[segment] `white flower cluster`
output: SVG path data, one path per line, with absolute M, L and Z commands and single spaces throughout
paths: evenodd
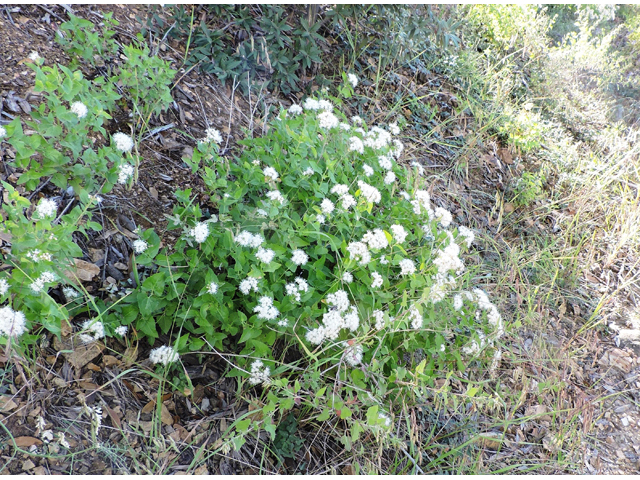
M 385 234 L 381 229 L 377 228 L 372 231 L 368 231 L 363 235 L 362 242 L 367 244 L 370 249 L 382 249 L 388 247 L 389 243 Z
M 317 215 L 316 217 L 316 221 L 320 224 L 324 224 L 325 222 L 325 216 L 323 215 Z
M 396 179 L 396 176 L 394 172 L 392 171 L 388 171 L 385 175 L 384 179 L 383 180 L 385 185 L 390 185 L 394 183 Z
M 381 330 L 385 325 L 384 314 L 385 313 L 380 310 L 374 310 L 372 313 L 372 317 L 375 321 L 375 329 L 377 330 Z
M 309 258 L 307 254 L 302 250 L 301 249 L 297 249 L 292 252 L 292 256 L 291 261 L 295 264 L 301 266 L 305 265 L 308 262 Z
M 332 129 L 337 127 L 340 122 L 338 118 L 332 113 L 328 111 L 322 111 L 318 116 L 319 123 L 319 127 L 325 129 Z
M 55 281 L 56 277 L 52 272 L 44 271 L 30 286 L 31 290 L 36 294 L 41 292 L 44 288 L 46 283 L 50 283 Z
M 413 206 L 413 210 L 416 215 L 420 215 L 423 208 L 430 217 L 430 219 L 433 214 L 430 204 L 430 196 L 428 192 L 424 190 L 417 190 L 414 194 L 414 199 L 410 202 Z
M 460 258 L 459 259 L 460 247 L 455 242 L 450 232 L 447 232 L 450 242 L 443 250 L 438 251 L 437 256 L 433 262 L 438 267 L 438 274 L 445 276 L 451 271 L 455 271 L 457 274 L 461 274 L 464 270 L 464 264 Z
M 393 159 L 391 156 L 387 155 L 380 155 L 378 158 L 378 162 L 381 168 L 385 170 L 391 170 L 393 167 Z
M 423 166 L 419 163 L 417 161 L 413 161 L 411 164 L 411 166 L 416 168 L 417 169 L 420 176 L 424 176 L 425 171 Z
M 447 210 L 441 207 L 437 207 L 433 213 L 433 217 L 439 221 L 443 228 L 447 228 L 451 224 L 452 220 L 452 214 Z
M 300 302 L 302 293 L 308 293 L 309 286 L 306 280 L 300 277 L 296 277 L 295 281 L 285 285 L 285 290 L 287 295 L 294 297 L 297 302 Z
M 381 199 L 381 195 L 378 189 L 368 184 L 363 181 L 359 180 L 358 185 L 362 194 L 368 202 L 373 203 L 378 203 Z
M 258 279 L 252 277 L 248 277 L 241 281 L 239 286 L 239 290 L 245 295 L 249 294 L 252 289 L 256 294 L 259 290 L 258 283 Z
M 348 123 L 342 122 L 340 122 L 339 127 L 339 128 L 344 131 L 348 131 L 352 128 L 351 127 Z
M 371 287 L 373 288 L 377 288 L 383 285 L 383 277 L 377 272 L 372 272 L 371 274 L 372 280 Z
M 210 143 L 212 142 L 216 144 L 221 144 L 223 140 L 222 136 L 219 130 L 216 129 L 212 127 L 205 129 L 205 138 L 203 138 L 202 142 L 206 143 Z
M 458 233 L 464 238 L 468 248 L 470 248 L 475 238 L 475 233 L 470 229 L 464 226 L 459 226 L 458 229 Z
M 288 114 L 291 116 L 295 116 L 300 115 L 303 111 L 303 110 L 301 106 L 296 104 L 292 104 L 289 108 L 288 110 Z
M 358 365 L 362 362 L 363 354 L 363 347 L 358 344 L 353 345 L 349 345 L 349 342 L 344 342 L 343 346 L 345 347 L 343 356 L 345 363 L 352 367 L 356 367 Z
M 400 129 L 396 122 L 395 122 L 388 124 L 388 128 L 391 134 L 394 135 L 399 135 L 400 133 Z
M 273 305 L 273 299 L 266 296 L 262 296 L 258 301 L 258 305 L 253 309 L 254 313 L 257 313 L 259 319 L 272 320 L 278 317 L 280 313 L 278 309 Z
M 397 243 L 402 244 L 405 240 L 408 234 L 402 225 L 395 224 L 390 227 L 390 229 L 392 232 L 393 236 Z
M 190 231 L 189 233 L 194 239 L 198 243 L 203 243 L 207 238 L 209 234 L 208 224 L 204 222 L 198 222 Z
M 178 360 L 179 356 L 177 352 L 173 348 L 169 346 L 164 345 L 153 349 L 150 353 L 149 358 L 153 364 L 160 364 L 167 365 Z
M 501 337 L 504 333 L 504 328 L 502 318 L 497 308 L 489 299 L 486 293 L 477 287 L 473 292 L 479 309 L 487 311 L 487 319 L 490 325 L 495 326 L 497 338 Z
M 343 290 L 338 290 L 337 292 L 330 294 L 326 297 L 327 303 L 333 307 L 323 315 L 322 321 L 322 325 L 315 329 L 307 332 L 306 337 L 309 342 L 317 345 L 323 342 L 325 339 L 336 340 L 341 329 L 346 328 L 352 331 L 356 331 L 359 326 L 359 317 L 356 307 L 350 304 L 347 293 Z
M 52 256 L 50 253 L 46 252 L 42 252 L 38 249 L 34 249 L 26 254 L 26 257 L 37 263 L 38 262 L 43 260 L 46 261 L 50 261 L 52 260 Z
M 353 276 L 351 272 L 345 271 L 342 276 L 342 281 L 349 284 L 353 282 Z
M 0 335 L 8 337 L 18 337 L 26 332 L 26 320 L 25 316 L 22 312 L 14 311 L 9 305 L 4 307 L 0 308 Z
M 365 265 L 371 261 L 371 255 L 366 244 L 362 242 L 352 242 L 348 245 L 347 250 L 352 258 L 357 261 L 358 261 L 360 265 Z
M 479 342 L 474 340 L 468 345 L 462 348 L 462 353 L 469 355 L 473 355 L 481 351 L 487 344 L 487 340 L 485 335 L 482 331 L 477 331 L 478 338 Z
M 249 381 L 250 385 L 257 385 L 263 383 L 268 383 L 270 376 L 270 369 L 267 365 L 266 367 L 261 360 L 257 360 L 252 363 Z
M 333 105 L 328 101 L 323 99 L 319 100 L 314 99 L 309 96 L 305 101 L 303 105 L 304 109 L 317 111 L 319 110 L 329 112 L 333 112 Z
M 349 138 L 349 145 L 348 150 L 350 151 L 354 151 L 360 154 L 364 154 L 364 145 L 361 139 L 358 137 L 353 136 Z
M 334 211 L 335 207 L 334 203 L 330 200 L 326 198 L 321 202 L 320 208 L 325 215 L 329 215 Z M 322 223 L 324 222 L 319 222 Z
M 377 126 L 374 126 L 365 134 L 364 145 L 372 148 L 377 150 L 381 149 L 385 147 L 391 142 L 392 138 L 390 133 L 382 128 Z
M 305 176 L 309 176 L 314 174 L 315 173 L 313 169 L 310 167 L 309 167 L 303 171 L 302 174 Z
M 72 104 L 70 108 L 70 111 L 76 114 L 79 118 L 83 118 L 87 115 L 88 111 L 87 107 L 81 102 L 77 101 Z
M 370 177 L 371 176 L 375 173 L 373 168 L 370 166 L 365 164 L 364 166 L 363 164 L 363 170 L 366 177 Z
M 82 324 L 83 332 L 79 336 L 80 340 L 84 343 L 90 343 L 99 339 L 104 338 L 105 334 L 104 326 L 102 322 L 93 320 L 94 319 L 88 319 Z
M 126 163 L 119 166 L 118 179 L 118 183 L 121 184 L 126 184 L 129 179 L 133 176 L 134 172 L 134 167 L 131 165 Z
M 235 237 L 235 242 L 244 247 L 256 248 L 260 247 L 264 240 L 262 236 L 258 234 L 253 234 L 247 231 L 243 231 Z
M 213 295 L 215 295 L 217 292 L 219 287 L 217 283 L 213 282 L 210 282 L 207 286 L 207 293 Z
M 352 73 L 349 73 L 347 76 L 349 82 L 352 86 L 355 89 L 358 83 L 358 79 L 356 75 Z
M 275 252 L 271 249 L 266 249 L 262 247 L 260 247 L 256 253 L 256 258 L 262 262 L 266 264 L 268 264 L 273 260 L 275 256 Z
M 118 326 L 114 331 L 114 333 L 122 337 L 126 336 L 128 332 L 128 326 L 124 325 L 120 325 L 122 326 Z
M 0 281 L 0 297 L 5 295 L 9 289 L 9 285 L 8 281 L 4 278 L 1 278 Z
M 2 126 L 0 126 L 0 139 L 6 136 L 7 134 L 6 129 Z
M 361 117 L 356 115 L 351 117 L 351 122 L 355 124 L 356 125 L 360 125 L 364 122 L 363 121 Z
M 411 307 L 408 313 L 409 318 L 411 325 L 411 327 L 415 330 L 422 328 L 424 320 L 422 316 L 418 310 L 414 305 L 413 307 Z
M 411 275 L 415 273 L 416 269 L 415 265 L 413 261 L 409 259 L 404 259 L 400 261 L 399 265 L 401 269 L 400 273 L 402 276 Z
M 342 196 L 348 193 L 348 186 L 343 184 L 335 184 L 330 191 L 333 194 L 337 194 L 338 196 Z
M 279 175 L 277 171 L 272 167 L 266 167 L 262 170 L 264 175 L 268 181 L 274 181 L 278 179 Z
M 42 218 L 50 217 L 54 216 L 57 212 L 58 207 L 57 203 L 53 200 L 44 198 L 40 202 L 36 208 L 36 212 L 39 217 Z
M 64 286 L 62 290 L 64 295 L 66 299 L 70 301 L 79 297 L 81 295 L 73 288 L 68 286 Z
M 285 198 L 279 190 L 274 190 L 267 192 L 266 197 L 270 199 L 271 201 L 276 202 L 282 205 L 286 202 Z
M 142 254 L 148 247 L 148 243 L 145 241 L 141 239 L 136 239 L 133 243 L 132 245 L 134 250 L 136 254 Z
M 113 135 L 113 140 L 117 149 L 122 152 L 126 152 L 130 151 L 133 147 L 134 143 L 131 137 L 123 133 L 119 132 Z

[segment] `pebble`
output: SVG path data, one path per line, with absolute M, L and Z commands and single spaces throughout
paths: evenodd
M 622 424 L 626 427 L 629 425 L 629 421 L 627 417 L 623 417 L 621 420 Z
M 614 409 L 614 412 L 617 413 L 617 414 L 626 412 L 629 408 L 629 405 L 623 405 Z

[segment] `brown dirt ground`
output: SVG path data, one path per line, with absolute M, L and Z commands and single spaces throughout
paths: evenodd
M 252 407 L 235 396 L 235 381 L 224 378 L 225 362 L 217 356 L 184 356 L 184 366 L 196 389 L 189 396 L 170 392 L 161 397 L 161 430 L 154 441 L 164 443 L 159 449 L 149 444 L 160 384 L 145 374 L 149 344 L 126 344 L 114 338 L 90 348 L 67 345 L 51 337 L 44 340 L 35 362 L 14 368 L 10 359 L 1 355 L 0 421 L 22 448 L 17 451 L 9 441 L 0 446 L 0 472 L 5 474 L 132 473 L 259 473 L 255 457 L 257 440 L 230 454 L 207 455 L 230 423 Z M 506 441 L 500 450 L 488 443 L 481 453 L 481 464 L 546 463 L 557 453 L 553 436 L 576 415 L 580 418 L 585 449 L 578 453 L 581 473 L 638 473 L 640 464 L 638 392 L 640 367 L 634 351 L 614 346 L 613 341 L 591 330 L 581 336 L 575 333 L 590 315 L 590 306 L 576 296 L 561 300 L 555 312 L 539 304 L 536 309 L 541 329 L 520 331 L 511 340 L 498 373 L 503 382 L 523 393 L 519 405 L 513 407 L 513 418 L 538 415 L 529 421 L 517 423 L 504 431 Z M 108 284 L 119 284 L 117 272 L 125 279 L 132 229 L 153 226 L 167 245 L 174 242 L 163 215 L 171 212 L 175 188 L 193 188 L 205 208 L 208 201 L 200 182 L 180 161 L 208 126 L 215 126 L 227 136 L 229 149 L 244 135 L 242 128 L 259 127 L 261 120 L 250 116 L 248 101 L 206 74 L 180 71 L 172 108 L 155 121 L 154 127 L 174 123 L 174 128 L 152 136 L 141 145 L 140 182 L 130 190 L 118 187 L 105 196 L 101 216 L 106 232 L 81 245 L 87 254 L 85 259 L 101 266 L 100 280 L 86 285 L 88 291 L 103 291 Z M 418 137 L 407 141 L 406 162 L 418 161 L 432 174 L 440 175 L 432 187 L 437 199 L 454 213 L 456 220 L 485 232 L 480 237 L 493 238 L 507 251 L 518 244 L 523 217 L 494 207 L 510 178 L 519 173 L 511 153 L 488 141 L 481 146 L 469 139 L 457 152 L 436 143 L 424 144 Z M 67 18 L 64 7 L 23 5 L 0 8 L 0 106 L 10 93 L 35 104 L 37 97 L 31 95 L 35 74 L 23 64 L 30 52 L 36 50 L 48 65 L 69 61 L 53 38 L 58 25 Z M 350 473 L 349 454 L 325 432 L 307 431 L 302 424 L 300 434 L 307 442 L 299 459 L 279 466 L 270 460 L 260 466 L 265 472 L 296 473 L 296 465 L 304 464 L 303 473 L 330 473 L 329 465 L 344 473 Z M 119 39 L 126 42 L 140 27 L 135 16 L 146 16 L 146 6 L 71 6 L 76 14 L 98 23 L 101 13 L 112 10 L 119 21 Z M 400 83 L 433 93 L 428 100 L 453 113 L 456 101 L 455 88 L 441 78 L 418 78 L 404 71 Z M 473 139 L 473 119 L 459 115 L 440 135 L 445 140 L 462 136 Z M 92 448 L 91 418 L 84 406 L 102 406 L 102 427 L 98 436 L 99 448 Z M 566 387 L 562 391 L 537 395 L 536 385 L 559 373 Z M 175 41 L 163 47 L 161 56 L 179 68 L 185 48 Z M 513 288 L 505 302 L 520 306 L 527 285 L 513 273 Z M 596 294 L 606 274 L 582 278 L 583 299 Z M 41 442 L 45 431 L 64 432 L 72 455 L 66 455 L 60 441 Z M 496 262 L 496 254 L 480 238 L 476 262 Z M 536 232 L 551 232 L 552 218 L 526 226 Z M 451 173 L 456 161 L 470 165 L 465 175 Z M 545 414 L 548 405 L 563 405 L 564 411 L 553 417 Z M 550 355 L 557 360 L 553 369 L 539 368 Z M 261 100 L 289 105 L 288 99 L 268 97 Z M 416 427 L 416 410 L 406 413 L 412 427 Z M 12 182 L 7 169 L 1 179 Z M 24 371 L 35 363 L 36 371 Z

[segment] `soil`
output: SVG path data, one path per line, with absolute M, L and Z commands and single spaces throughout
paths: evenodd
M 0 473 L 65 474 L 72 473 L 133 474 L 149 472 L 219 474 L 271 472 L 276 473 L 329 473 L 331 465 L 343 473 L 351 473 L 344 449 L 328 435 L 301 426 L 301 436 L 308 441 L 300 459 L 293 462 L 261 464 L 252 457 L 257 442 L 225 455 L 207 456 L 207 449 L 218 448 L 222 434 L 234 420 L 254 407 L 236 396 L 235 380 L 223 377 L 227 367 L 222 356 L 184 356 L 183 364 L 195 387 L 192 392 L 165 394 L 157 407 L 159 383 L 140 370 L 152 368 L 146 359 L 151 346 L 112 339 L 88 346 L 70 345 L 51 336 L 44 338 L 36 355 L 36 371 L 26 371 L 27 365 L 13 367 L 11 352 L 0 355 L 0 422 L 20 448 L 7 441 L 0 449 Z M 504 432 L 505 444 L 499 449 L 489 441 L 482 452 L 484 465 L 533 458 L 539 463 L 556 456 L 557 426 L 576 415 L 580 416 L 584 451 L 578 453 L 582 474 L 640 473 L 639 408 L 640 366 L 633 342 L 617 344 L 615 339 L 592 331 L 577 333 L 591 315 L 588 304 L 563 299 L 555 312 L 538 305 L 540 330 L 518 332 L 508 347 L 499 374 L 503 381 L 525 394 L 515 416 L 543 414 Z M 166 229 L 166 215 L 171 213 L 176 189 L 192 188 L 204 210 L 209 202 L 202 183 L 181 160 L 210 125 L 224 133 L 224 155 L 230 155 L 247 130 L 260 135 L 261 120 L 250 112 L 258 100 L 288 106 L 292 99 L 268 96 L 250 101 L 210 76 L 180 68 L 185 52 L 179 41 L 162 44 L 159 54 L 179 71 L 173 93 L 175 102 L 169 110 L 153 120 L 152 128 L 172 126 L 145 139 L 138 148 L 142 159 L 138 183 L 131 190 L 118 186 L 104 198 L 98 217 L 104 231 L 80 242 L 86 261 L 100 268 L 100 274 L 84 286 L 92 293 L 112 294 L 127 287 L 128 264 L 135 227 L 154 228 L 167 246 L 174 244 L 176 236 Z M 493 211 L 496 197 L 521 167 L 514 163 L 512 152 L 489 142 L 481 146 L 463 143 L 454 156 L 469 163 L 467 176 L 449 175 L 455 162 L 451 147 L 472 132 L 474 119 L 461 116 L 441 133 L 438 144 L 422 144 L 418 135 L 407 141 L 405 163 L 417 162 L 440 179 L 432 184 L 435 200 L 453 212 L 455 220 L 472 226 L 507 249 L 516 244 L 521 233 L 513 227 L 520 219 L 505 220 Z M 38 52 L 48 65 L 69 63 L 69 59 L 53 39 L 60 24 L 67 19 L 67 7 L 80 17 L 96 22 L 109 10 L 120 23 L 116 39 L 125 43 L 138 32 L 148 9 L 143 6 L 19 5 L 0 8 L 0 124 L 18 116 L 28 120 L 28 108 L 36 106 L 40 98 L 33 93 L 34 72 L 25 65 L 32 50 Z M 439 104 L 443 113 L 454 112 L 456 87 L 440 76 L 418 77 L 409 72 L 400 72 L 399 81 L 434 94 L 428 100 Z M 556 371 L 563 371 L 566 388 L 555 398 L 538 398 L 535 387 Z M 36 456 L 63 443 L 46 437 L 46 431 L 63 432 L 74 456 Z M 583 277 L 583 297 L 600 292 L 608 274 Z M 0 151 L 3 166 L 0 179 L 15 184 L 8 150 Z M 166 446 L 155 450 L 147 441 L 155 424 L 150 419 L 159 411 L 162 423 L 155 437 Z M 537 370 L 537 360 L 553 353 L 559 360 L 554 371 Z M 477 261 L 496 262 L 488 243 L 479 241 Z M 93 448 L 92 425 L 98 407 L 102 425 L 98 435 L 99 448 Z M 555 423 L 545 414 L 545 404 L 565 406 Z M 551 233 L 554 221 L 550 218 L 529 228 Z M 514 277 L 514 305 L 524 297 Z M 39 195 L 61 194 L 46 185 Z M 65 329 L 72 331 L 82 319 L 74 319 Z

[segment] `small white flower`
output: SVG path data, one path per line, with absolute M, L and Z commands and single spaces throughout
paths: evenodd
M 343 290 L 339 290 L 327 295 L 326 299 L 329 304 L 336 307 L 339 312 L 344 312 L 349 308 L 350 304 L 347 292 Z
M 85 343 L 89 343 L 100 339 L 105 337 L 105 332 L 103 323 L 99 321 L 93 319 L 89 319 L 84 322 L 82 326 L 84 332 L 79 336 Z
M 302 113 L 303 111 L 302 107 L 301 106 L 296 104 L 292 104 L 289 108 L 288 110 L 288 114 L 292 116 L 296 116 Z
M 34 62 L 35 62 L 41 58 L 37 51 L 33 51 L 29 54 L 28 58 Z
M 392 171 L 388 171 L 384 178 L 384 183 L 385 185 L 389 185 L 394 183 L 396 179 L 396 176 L 394 172 Z
M 280 204 L 284 204 L 286 200 L 279 190 L 274 190 L 273 191 L 269 191 L 266 195 L 271 201 L 276 202 Z
M 351 128 L 352 127 L 348 124 L 344 122 L 342 122 L 339 124 L 339 128 L 344 131 L 349 131 Z
M 353 86 L 352 87 L 355 89 L 358 83 L 358 79 L 356 75 L 352 73 L 350 73 L 347 75 L 349 83 Z
M 320 224 L 324 224 L 325 222 L 325 216 L 323 215 L 317 215 L 316 217 L 316 221 Z
M 256 209 L 256 215 L 263 218 L 268 216 L 268 212 L 266 210 L 259 208 L 260 209 Z
M 383 285 L 383 277 L 377 272 L 372 272 L 371 276 L 372 278 L 372 282 L 371 287 L 373 288 L 377 288 Z
M 128 164 L 123 164 L 119 166 L 118 181 L 119 184 L 126 184 L 129 179 L 133 176 L 134 172 L 134 168 L 132 165 Z
M 203 243 L 207 238 L 209 234 L 208 224 L 204 222 L 198 222 L 195 227 L 190 230 L 190 234 L 194 239 L 197 243 Z
M 206 143 L 210 143 L 212 142 L 218 145 L 222 143 L 223 139 L 221 134 L 220 131 L 212 127 L 205 129 L 205 137 L 202 141 Z
M 263 383 L 268 383 L 270 376 L 270 368 L 264 365 L 261 360 L 257 360 L 252 363 L 249 381 L 250 384 L 255 385 Z
M 324 327 L 321 326 L 313 330 L 308 331 L 305 336 L 305 337 L 310 343 L 314 345 L 318 345 L 322 343 L 325 338 Z
M 27 331 L 26 324 L 26 317 L 22 312 L 14 311 L 9 305 L 4 307 L 0 308 L 0 335 L 8 337 L 18 337 Z
M 415 330 L 422 328 L 424 320 L 422 316 L 419 312 L 416 307 L 412 307 L 409 311 L 409 319 L 411 323 L 411 327 Z
M 352 258 L 357 261 L 359 261 L 359 265 L 365 265 L 371 261 L 371 255 L 366 244 L 362 242 L 352 242 L 348 245 L 347 250 Z
M 367 246 L 372 249 L 381 249 L 386 248 L 389 244 L 387 238 L 385 234 L 381 229 L 378 228 L 371 231 L 366 232 L 361 241 L 369 245 Z
M 353 274 L 347 271 L 343 273 L 342 277 L 342 281 L 349 284 L 353 282 Z
M 378 161 L 381 168 L 385 170 L 391 170 L 393 166 L 393 163 L 392 158 L 386 155 L 382 155 L 378 157 Z
M 278 317 L 280 313 L 278 309 L 273 305 L 273 299 L 269 297 L 264 296 L 259 299 L 258 304 L 253 310 L 257 315 L 259 319 L 272 320 Z
M 6 129 L 2 126 L 0 126 L 0 139 L 6 136 L 7 134 Z
M 41 253 L 39 249 L 34 249 L 34 250 L 27 253 L 26 257 L 37 263 L 43 260 L 46 261 L 50 261 L 52 260 L 52 256 L 50 253 L 46 252 L 42 252 Z
M 314 174 L 315 173 L 313 169 L 310 167 L 309 167 L 303 171 L 302 174 L 305 176 L 309 176 Z
M 0 296 L 4 296 L 7 292 L 9 289 L 9 284 L 7 280 L 5 278 L 1 278 L 0 281 Z
M 395 224 L 397 225 L 391 225 L 390 230 L 391 230 L 395 240 L 400 244 L 404 243 L 405 240 L 408 234 L 404 228 L 403 226 Z
M 455 295 L 454 298 L 453 304 L 454 310 L 458 311 L 462 308 L 463 304 L 463 300 L 461 295 Z
M 378 203 L 381 199 L 381 195 L 378 189 L 360 180 L 358 183 L 361 193 L 368 202 L 373 203 Z
M 364 164 L 366 165 L 363 165 L 363 168 L 365 176 L 368 177 L 372 176 L 374 173 L 374 172 L 373 168 L 368 165 Z
M 343 343 L 346 347 L 344 354 L 344 359 L 347 364 L 352 367 L 355 367 L 361 363 L 363 355 L 363 347 L 360 345 L 353 345 L 349 346 L 347 341 Z
M 458 232 L 465 240 L 468 248 L 470 248 L 475 238 L 475 233 L 470 229 L 464 226 L 459 226 L 458 228 Z
M 66 287 L 63 287 L 63 293 L 66 299 L 68 300 L 72 300 L 79 297 L 81 295 L 73 288 L 68 286 L 64 286 Z
M 419 175 L 423 176 L 425 171 L 424 172 L 424 167 L 419 163 L 416 161 L 415 161 L 411 163 L 411 166 L 417 168 Z
M 54 216 L 57 212 L 58 207 L 57 203 L 53 200 L 45 198 L 41 200 L 36 209 L 36 212 L 40 218 L 50 217 Z
M 288 320 L 284 319 L 282 319 L 277 322 L 277 324 L 278 326 L 283 327 L 287 327 L 289 325 Z
M 252 289 L 256 293 L 259 290 L 258 285 L 258 279 L 251 277 L 247 277 L 246 279 L 242 280 L 239 286 L 239 290 L 245 295 L 249 294 Z
M 55 281 L 56 277 L 52 272 L 45 271 L 41 274 L 39 278 L 34 281 L 30 286 L 31 290 L 35 293 L 40 293 L 44 288 L 46 283 L 51 283 Z
M 207 291 L 209 294 L 214 295 L 217 293 L 218 289 L 218 285 L 214 282 L 210 282 L 207 286 Z
M 169 346 L 164 345 L 153 349 L 150 353 L 149 358 L 153 364 L 160 364 L 167 365 L 178 360 L 179 356 L 177 352 L 173 348 Z
M 328 111 L 324 111 L 318 115 L 319 127 L 325 129 L 332 129 L 338 126 L 339 122 L 338 118 L 332 113 Z
M 401 269 L 401 273 L 399 273 L 403 276 L 410 275 L 414 273 L 415 273 L 416 269 L 415 265 L 413 261 L 409 259 L 402 259 L 404 260 L 400 261 L 399 265 Z
M 310 97 L 308 97 L 305 101 L 303 105 L 304 109 L 309 110 L 316 110 L 320 109 L 320 105 L 318 101 L 317 100 Z
M 324 111 L 327 112 L 332 112 L 334 107 L 333 108 L 333 104 L 329 101 L 325 99 L 322 99 L 318 101 L 319 109 Z
M 344 210 L 348 210 L 351 207 L 356 205 L 357 203 L 355 199 L 352 195 L 348 194 L 345 194 L 341 199 L 341 205 Z
M 116 334 L 122 337 L 126 336 L 128 332 L 128 326 L 124 325 L 120 325 L 122 326 L 118 326 L 114 331 Z
M 380 310 L 376 310 L 372 312 L 372 316 L 375 320 L 375 328 L 376 330 L 380 330 L 384 327 L 385 323 L 384 318 L 384 313 Z
M 362 118 L 356 115 L 351 117 L 351 122 L 357 125 L 361 125 L 363 122 Z
M 403 190 L 404 191 L 400 191 L 399 193 L 405 200 L 410 201 L 411 199 L 410 195 L 405 191 Z
M 397 135 L 400 133 L 400 129 L 397 124 L 398 123 L 394 122 L 389 124 L 388 128 L 392 135 Z
M 343 184 L 335 184 L 332 188 L 330 192 L 333 194 L 337 194 L 338 196 L 342 196 L 348 193 L 348 186 Z
M 291 259 L 293 263 L 300 266 L 304 265 L 308 262 L 309 258 L 307 254 L 302 250 L 301 249 L 297 249 L 292 252 L 292 257 Z
M 439 221 L 443 228 L 447 228 L 451 223 L 453 218 L 451 213 L 447 210 L 441 207 L 437 207 L 434 212 L 434 216 Z
M 348 150 L 350 151 L 354 151 L 360 154 L 364 154 L 364 145 L 361 139 L 357 137 L 354 136 L 349 138 L 349 145 Z
M 262 262 L 266 264 L 270 263 L 273 259 L 275 256 L 275 252 L 271 249 L 265 249 L 261 246 L 256 253 L 256 257 Z
M 334 203 L 330 200 L 326 198 L 321 202 L 320 208 L 321 207 L 322 212 L 327 215 L 331 214 L 335 208 L 335 207 Z
M 113 140 L 117 149 L 122 152 L 126 152 L 130 151 L 133 147 L 134 143 L 131 137 L 121 132 L 113 134 Z
M 132 245 L 134 250 L 136 254 L 142 254 L 148 247 L 148 243 L 142 239 L 138 239 L 134 241 Z
M 263 240 L 262 236 L 258 234 L 255 235 L 247 231 L 243 231 L 235 237 L 235 242 L 244 247 L 258 248 L 262 244 Z
M 385 427 L 389 427 L 392 425 L 392 421 L 390 417 L 386 414 L 381 412 L 378 415 L 378 419 L 380 420 L 384 420 L 384 425 Z
M 70 108 L 71 112 L 75 113 L 79 118 L 83 118 L 87 115 L 88 111 L 87 107 L 81 102 L 77 101 L 72 104 Z
M 263 169 L 263 173 L 267 180 L 271 180 L 276 181 L 279 177 L 279 175 L 277 171 L 272 167 L 266 167 Z
M 389 262 L 387 258 L 386 260 L 386 255 L 382 255 L 379 259 L 380 264 L 385 265 L 387 265 Z

